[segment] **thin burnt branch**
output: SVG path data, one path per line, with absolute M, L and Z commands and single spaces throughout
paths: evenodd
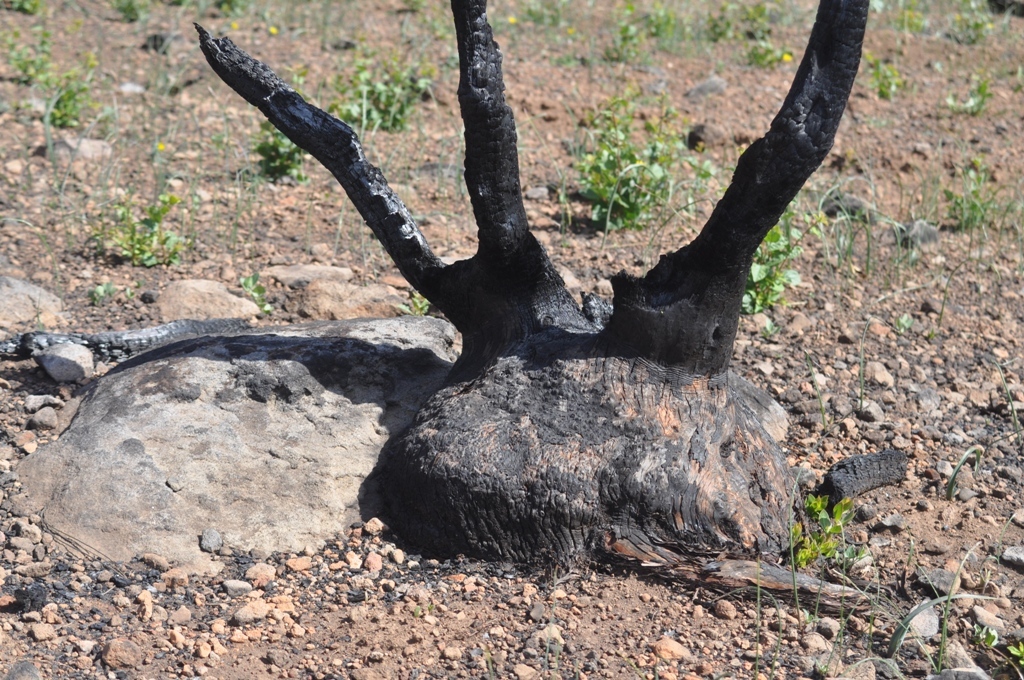
M 487 20 L 485 0 L 452 0 L 451 5 L 456 27 L 460 65 L 459 101 L 464 124 L 466 145 L 465 176 L 479 230 L 480 249 L 491 257 L 507 256 L 519 248 L 529 230 L 521 193 L 517 146 L 517 135 L 512 111 L 505 101 L 501 55 Z
M 268 67 L 237 48 L 229 38 L 214 38 L 199 25 L 194 24 L 200 37 L 200 46 L 210 65 L 226 84 L 263 113 L 271 122 L 298 146 L 311 154 L 333 174 L 342 186 L 360 214 L 383 245 L 409 283 L 436 304 L 438 274 L 444 269 L 443 263 L 435 256 L 404 204 L 391 189 L 380 170 L 368 162 L 356 135 L 350 126 L 307 102 Z
M 740 158 L 731 184 L 697 239 L 674 253 L 666 255 L 642 280 L 622 273 L 613 278 L 616 306 L 606 331 L 608 337 L 625 345 L 638 354 L 691 375 L 717 375 L 727 368 L 732 352 L 746 280 L 756 248 L 830 150 L 858 69 L 869 0 L 821 0 L 809 43 L 789 93 L 768 133 L 749 147 Z

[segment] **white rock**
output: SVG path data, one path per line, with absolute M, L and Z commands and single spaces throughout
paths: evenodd
M 92 377 L 95 369 L 93 355 L 89 349 L 81 345 L 69 343 L 52 346 L 32 356 L 37 364 L 41 366 L 52 379 L 59 383 L 70 383 Z

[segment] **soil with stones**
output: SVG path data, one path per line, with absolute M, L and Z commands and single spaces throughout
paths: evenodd
M 302 677 L 325 678 L 508 677 L 923 677 L 941 665 L 1008 673 L 1008 647 L 1024 637 L 1024 502 L 1022 346 L 1024 335 L 1024 114 L 1024 18 L 985 15 L 983 40 L 970 46 L 951 39 L 960 9 L 939 2 L 923 10 L 923 31 L 900 31 L 898 7 L 872 15 L 865 44 L 872 57 L 896 66 L 906 85 L 885 101 L 865 61 L 834 150 L 795 205 L 799 215 L 830 207 L 829 189 L 865 207 L 795 224 L 806 232 L 795 267 L 804 282 L 786 293 L 787 303 L 742 319 L 733 368 L 772 392 L 792 415 L 784 449 L 808 489 L 831 464 L 853 454 L 891 448 L 907 452 L 911 467 L 904 483 L 859 497 L 845 533 L 852 559 L 818 563 L 832 579 L 844 571 L 867 585 L 871 606 L 854 612 L 798 611 L 790 601 L 685 588 L 651 575 L 603 570 L 527 574 L 508 564 L 428 560 L 373 520 L 299 554 L 245 554 L 206 536 L 223 568 L 217 576 L 190 576 L 156 554 L 117 564 L 50 533 L 38 517 L 14 517 L 9 499 L 20 487 L 15 463 L 53 439 L 60 411 L 79 386 L 54 383 L 33 360 L 0 357 L 0 578 L 0 670 L 12 678 Z M 461 180 L 461 132 L 455 96 L 454 36 L 444 3 L 263 2 L 233 17 L 206 6 L 154 3 L 141 22 L 128 23 L 104 1 L 52 2 L 36 17 L 0 5 L 0 34 L 20 45 L 38 44 L 37 25 L 52 33 L 54 70 L 65 73 L 91 51 L 97 61 L 79 128 L 57 129 L 43 125 L 50 89 L 19 83 L 14 65 L 0 65 L 0 276 L 30 281 L 60 298 L 59 309 L 1 330 L 100 331 L 147 327 L 167 320 L 170 284 L 191 278 L 217 282 L 242 297 L 239 278 L 260 271 L 273 312 L 252 320 L 268 326 L 315 318 L 401 314 L 419 305 L 325 170 L 306 163 L 307 184 L 258 178 L 259 116 L 210 73 L 190 32 L 195 19 L 273 65 L 326 106 L 335 73 L 350 73 L 361 54 L 429 63 L 433 85 L 402 133 L 366 133 L 366 148 L 407 203 L 442 257 L 472 255 L 476 231 Z M 793 61 L 769 70 L 747 65 L 745 37 L 703 40 L 706 8 L 639 2 L 635 10 L 526 1 L 494 3 L 490 13 L 504 52 L 509 99 L 519 123 L 521 160 L 529 219 L 574 293 L 610 294 L 609 274 L 621 269 L 640 274 L 664 251 L 692 237 L 727 180 L 738 151 L 765 130 L 793 75 Z M 680 113 L 672 124 L 685 133 L 703 124 L 692 158 L 718 171 L 662 228 L 605 235 L 593 226 L 573 165 L 589 110 L 628 92 L 639 120 L 654 120 L 667 102 Z M 180 196 L 165 225 L 188 240 L 177 266 L 134 267 L 110 244 L 119 205 L 133 206 L 137 220 L 161 192 Z M 671 9 L 694 33 L 674 43 L 643 36 L 635 60 L 613 64 L 604 50 L 659 7 Z M 772 42 L 800 54 L 814 14 L 811 3 L 797 1 L 769 11 Z M 898 621 L 917 604 L 954 590 L 968 596 L 918 615 L 893 664 L 881 660 Z M 310 283 L 270 268 L 295 264 L 331 265 Z M 977 116 L 955 107 L 986 81 L 990 96 Z M 957 230 L 956 195 L 981 216 L 974 229 Z M 983 625 L 1000 634 L 994 649 L 978 642 Z M 985 180 L 965 187 L 966 170 Z

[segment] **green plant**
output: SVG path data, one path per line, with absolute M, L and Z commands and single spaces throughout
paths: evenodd
M 149 0 L 112 0 L 112 8 L 117 11 L 126 22 L 137 22 L 149 12 L 150 6 Z
M 1006 378 L 1005 370 L 1002 364 L 992 362 L 996 367 L 999 373 L 1007 404 L 1018 445 L 1024 445 L 1024 430 L 1021 425 L 1014 399 Z
M 925 28 L 925 21 L 923 13 L 919 10 L 919 4 L 917 0 L 907 0 L 900 9 L 895 20 L 895 26 L 898 30 L 910 33 L 921 33 Z
M 254 272 L 253 274 L 239 279 L 240 286 L 250 297 L 257 306 L 262 314 L 267 315 L 271 314 L 274 308 L 266 301 L 266 289 L 264 285 L 259 282 L 259 272 Z
M 972 641 L 976 644 L 988 648 L 995 647 L 998 643 L 999 637 L 998 632 L 988 626 L 984 626 L 976 623 L 973 628 Z
M 524 10 L 524 17 L 529 21 L 537 25 L 559 27 L 566 24 L 565 12 L 570 8 L 569 0 L 531 0 Z
M 958 489 L 956 481 L 960 471 L 964 465 L 970 459 L 972 455 L 976 456 L 975 461 L 975 470 L 979 467 L 982 454 L 984 450 L 983 447 L 975 445 L 968 448 L 954 468 L 946 487 L 945 495 L 946 499 L 951 501 L 954 497 Z
M 913 317 L 909 313 L 905 313 L 896 319 L 894 326 L 898 335 L 902 335 L 908 331 L 913 327 L 914 321 Z
M 93 306 L 99 306 L 103 304 L 110 298 L 116 294 L 116 288 L 112 282 L 107 282 L 98 285 L 89 291 L 88 295 L 90 302 Z
M 216 4 L 218 10 L 225 15 L 233 16 L 237 16 L 243 13 L 251 4 L 252 0 L 219 0 Z
M 829 513 L 827 497 L 810 495 L 805 501 L 805 508 L 810 520 L 817 522 L 817 528 L 804 534 L 802 523 L 796 522 L 791 527 L 791 542 L 794 551 L 793 558 L 796 567 L 803 568 L 815 562 L 820 558 L 830 559 L 836 556 L 843 541 L 843 532 L 853 515 L 852 499 L 844 499 L 835 505 Z
M 772 31 L 769 20 L 769 6 L 763 2 L 759 2 L 744 9 L 742 18 L 743 32 L 744 36 L 749 40 L 757 42 L 767 41 Z
M 406 315 L 417 316 L 425 316 L 429 313 L 430 302 L 418 292 L 414 291 L 410 294 L 410 300 L 408 304 L 403 304 L 398 306 L 399 310 Z
M 180 263 L 180 255 L 186 243 L 175 233 L 165 229 L 163 222 L 172 207 L 181 201 L 176 195 L 161 194 L 156 205 L 148 206 L 145 210 L 146 216 L 140 220 L 135 219 L 130 201 L 126 200 L 114 208 L 117 222 L 109 233 L 109 237 L 119 254 L 135 266 L 171 265 Z
M 705 22 L 704 33 L 705 37 L 712 42 L 717 42 L 732 39 L 736 37 L 736 30 L 733 23 L 732 16 L 736 8 L 735 4 L 729 3 L 725 3 L 717 15 L 713 15 L 709 14 Z
M 11 9 L 23 13 L 33 15 L 39 14 L 42 10 L 43 6 L 42 0 L 11 0 Z
M 332 83 L 339 98 L 331 103 L 328 110 L 352 125 L 364 130 L 379 130 L 390 132 L 405 130 L 414 105 L 430 91 L 431 83 L 427 70 L 421 65 L 405 65 L 394 59 L 382 65 L 367 59 L 360 59 L 355 62 L 354 70 L 348 77 L 338 75 Z
M 1024 640 L 1013 645 L 1007 645 L 1007 651 L 1012 658 L 1012 663 L 1019 667 L 1024 668 Z
M 947 107 L 954 113 L 976 116 L 980 115 L 993 95 L 990 90 L 990 79 L 986 77 L 972 79 L 974 84 L 970 90 L 966 99 L 961 101 L 953 94 L 948 95 L 946 101 Z
M 277 181 L 287 176 L 298 182 L 304 182 L 308 179 L 302 170 L 304 156 L 304 152 L 268 121 L 262 121 L 261 126 L 261 134 L 254 148 L 255 153 L 260 156 L 259 166 L 261 174 L 271 181 Z
M 761 40 L 752 45 L 747 52 L 747 60 L 750 65 L 757 66 L 763 68 L 771 68 L 780 63 L 787 63 L 793 61 L 793 56 L 792 51 L 784 48 L 777 48 L 768 40 Z
M 92 105 L 89 96 L 93 74 L 97 65 L 96 57 L 91 53 L 86 53 L 81 69 L 76 67 L 52 79 L 52 93 L 47 103 L 46 120 L 55 127 L 62 128 L 78 127 L 83 108 Z
M 633 2 L 627 2 L 617 24 L 617 29 L 611 45 L 604 50 L 604 57 L 607 61 L 616 62 L 627 62 L 635 60 L 640 54 L 640 50 L 643 40 L 643 35 L 634 18 L 635 8 Z
M 958 43 L 972 45 L 982 42 L 993 27 L 985 0 L 960 0 L 960 9 L 953 16 L 952 26 L 949 31 L 949 36 Z
M 634 105 L 625 98 L 614 98 L 601 110 L 591 116 L 588 125 L 592 150 L 577 161 L 582 196 L 593 204 L 591 219 L 606 232 L 621 229 L 644 229 L 668 203 L 673 191 L 672 165 L 685 147 L 681 137 L 668 129 L 668 122 L 675 116 L 671 110 L 665 109 L 662 116 L 644 122 L 645 139 L 642 144 L 633 140 Z
M 30 85 L 50 76 L 52 69 L 51 53 L 52 49 L 52 33 L 38 26 L 32 29 L 37 37 L 35 44 L 23 45 L 17 44 L 21 36 L 19 31 L 15 30 L 5 35 L 4 46 L 7 52 L 9 65 L 20 75 L 15 76 L 15 81 L 23 85 Z
M 961 193 L 946 188 L 943 192 L 948 203 L 947 216 L 956 230 L 969 232 L 989 225 L 998 207 L 997 190 L 991 186 L 991 174 L 988 168 L 980 158 L 974 158 L 966 165 L 960 168 Z
M 798 244 L 802 234 L 793 227 L 784 230 L 777 224 L 768 233 L 756 252 L 748 276 L 742 303 L 742 311 L 746 314 L 755 314 L 771 307 L 781 301 L 785 288 L 800 284 L 800 275 L 794 270 L 782 266 L 799 256 L 803 249 Z M 784 214 L 783 221 L 788 218 Z
M 864 57 L 870 68 L 870 80 L 871 86 L 877 93 L 880 98 L 886 100 L 891 100 L 896 93 L 905 87 L 905 83 L 897 67 L 878 58 L 867 52 Z

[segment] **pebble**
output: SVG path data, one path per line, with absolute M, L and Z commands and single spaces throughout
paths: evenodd
M 235 579 L 229 579 L 222 582 L 222 587 L 225 593 L 232 599 L 246 595 L 253 590 L 253 586 L 249 583 L 247 581 Z
M 832 648 L 831 644 L 824 636 L 819 633 L 811 633 L 803 636 L 800 640 L 800 645 L 810 654 L 820 654 L 830 652 Z
M 876 402 L 871 400 L 866 400 L 861 408 L 857 410 L 857 415 L 860 420 L 872 423 L 884 421 L 884 412 L 880 405 Z
M 58 407 L 63 405 L 63 401 L 57 397 L 50 395 L 30 395 L 25 398 L 25 410 L 29 413 L 34 413 L 44 407 L 50 406 L 54 406 Z
M 895 384 L 895 380 L 883 363 L 876 361 L 869 361 L 865 363 L 864 373 L 867 380 L 887 388 L 892 388 Z
M 841 630 L 841 625 L 839 621 L 830 617 L 823 617 L 816 625 L 816 632 L 820 634 L 828 640 L 833 640 L 837 638 Z
M 272 607 L 268 602 L 258 599 L 250 602 L 239 609 L 232 615 L 232 622 L 238 625 L 246 625 L 264 619 L 270 612 Z
M 307 571 L 311 569 L 312 565 L 312 559 L 308 556 L 301 556 L 297 557 L 291 558 L 284 563 L 289 570 L 296 572 Z
M 272 581 L 276 578 L 276 569 L 271 565 L 264 563 L 257 563 L 250 567 L 245 573 L 245 579 L 251 584 L 253 588 L 262 588 Z
M 940 619 L 934 607 L 924 610 L 913 618 L 910 623 L 910 628 L 915 635 L 925 640 L 929 639 L 939 632 Z
M 134 642 L 125 638 L 118 638 L 108 642 L 104 647 L 100 657 L 109 668 L 116 670 L 120 669 L 135 668 L 142 664 L 143 656 L 143 650 Z
M 1012 546 L 1005 549 L 1002 554 L 1002 560 L 1016 567 L 1024 568 L 1024 546 Z
M 33 430 L 51 430 L 57 428 L 59 422 L 57 412 L 51 407 L 43 407 L 36 412 L 27 422 L 27 428 Z
M 35 665 L 28 661 L 22 661 L 12 665 L 9 671 L 5 677 L 5 680 L 41 680 L 42 677 Z
M 212 553 L 216 553 L 224 546 L 224 542 L 219 532 L 212 528 L 207 528 L 202 531 L 200 539 L 200 549 L 205 552 Z
M 74 383 L 92 377 L 95 369 L 93 356 L 90 350 L 83 346 L 71 343 L 53 346 L 35 354 L 33 358 L 56 383 Z
M 379 572 L 383 566 L 383 559 L 377 552 L 372 552 L 367 555 L 363 565 L 366 570 L 372 573 L 375 572 Z
M 41 623 L 32 623 L 28 628 L 28 634 L 35 641 L 40 642 L 52 639 L 56 636 L 56 630 L 53 625 L 39 622 Z
M 189 622 L 193 616 L 191 612 L 186 606 L 181 606 L 170 615 L 169 619 L 170 623 L 177 625 L 183 625 Z
M 1006 630 L 1006 623 L 996 615 L 990 612 L 981 606 L 975 606 L 971 609 L 975 619 L 979 625 L 986 626 L 1000 633 Z
M 918 576 L 921 581 L 932 588 L 938 596 L 944 596 L 949 594 L 958 590 L 960 585 L 960 579 L 954 572 L 944 569 L 939 568 L 925 571 L 923 570 L 918 572 Z
M 145 553 L 142 557 L 142 561 L 158 571 L 164 572 L 170 569 L 170 562 L 163 556 L 153 553 Z
M 907 521 L 900 513 L 893 513 L 881 519 L 874 527 L 874 531 L 879 532 L 888 530 L 894 533 L 902 532 L 907 526 Z
M 677 661 L 691 656 L 690 652 L 678 641 L 666 636 L 664 636 L 652 644 L 652 650 L 656 656 L 662 659 L 670 661 Z
M 378 518 L 374 517 L 367 521 L 363 527 L 364 531 L 371 535 L 371 536 L 379 534 L 386 528 L 383 522 Z
M 736 607 L 730 601 L 722 599 L 715 603 L 713 611 L 716 617 L 725 620 L 732 620 L 737 618 L 738 614 Z

